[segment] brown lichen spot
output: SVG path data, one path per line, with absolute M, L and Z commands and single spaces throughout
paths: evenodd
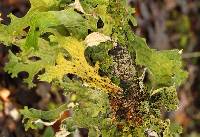
M 113 59 L 114 63 L 112 74 L 116 76 L 122 81 L 121 85 L 128 85 L 124 87 L 123 86 L 123 91 L 120 91 L 115 94 L 110 94 L 109 98 L 111 107 L 112 107 L 113 117 L 120 122 L 121 121 L 127 121 L 125 122 L 131 125 L 138 126 L 142 125 L 143 120 L 142 115 L 140 111 L 140 108 L 141 102 L 147 99 L 147 95 L 145 91 L 144 90 L 140 88 L 139 79 L 139 77 L 136 70 L 136 65 L 135 63 L 129 54 L 127 48 L 118 46 L 113 49 L 112 54 Z

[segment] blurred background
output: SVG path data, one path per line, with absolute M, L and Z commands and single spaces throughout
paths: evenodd
M 184 51 L 182 55 L 185 69 L 189 72 L 189 76 L 187 80 L 177 91 L 179 96 L 180 104 L 179 108 L 176 112 L 172 112 L 166 115 L 183 126 L 184 131 L 183 132 L 182 137 L 200 137 L 200 0 L 129 0 L 129 4 L 136 8 L 136 16 L 138 23 L 138 27 L 134 28 L 136 34 L 146 38 L 149 46 L 159 50 L 172 49 L 176 48 Z M 38 86 L 30 90 L 26 84 L 22 83 L 22 79 L 24 78 L 24 74 L 19 74 L 19 78 L 11 78 L 8 74 L 4 72 L 3 68 L 7 60 L 8 50 L 16 51 L 20 49 L 14 46 L 8 48 L 0 44 L 0 137 L 39 137 L 43 134 L 44 130 L 36 131 L 30 130 L 25 132 L 20 118 L 19 110 L 25 106 L 46 110 L 50 108 L 54 108 L 58 105 L 66 101 L 66 97 L 62 96 L 63 91 L 59 88 L 53 87 L 46 83 L 39 83 Z M 9 25 L 10 19 L 6 16 L 11 13 L 18 17 L 23 17 L 27 12 L 30 7 L 30 3 L 26 0 L 0 0 L 1 23 Z

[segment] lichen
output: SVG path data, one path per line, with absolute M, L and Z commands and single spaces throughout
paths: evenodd
M 172 111 L 176 109 L 178 101 L 176 91 L 176 87 L 180 85 L 186 77 L 186 72 L 182 70 L 181 56 L 178 50 L 161 51 L 157 51 L 148 47 L 144 39 L 134 34 L 130 26 L 135 25 L 134 9 L 129 7 L 126 0 L 82 0 L 78 1 L 78 6 L 70 6 L 71 0 L 65 2 L 54 0 L 49 1 L 45 0 L 31 0 L 32 7 L 26 16 L 19 19 L 11 15 L 11 24 L 7 26 L 0 24 L 0 42 L 9 45 L 16 44 L 21 50 L 19 53 L 15 54 L 10 51 L 9 61 L 4 69 L 15 77 L 22 71 L 28 72 L 29 76 L 25 81 L 34 87 L 33 80 L 34 78 L 54 84 L 63 88 L 70 97 L 73 94 L 78 98 L 69 100 L 70 103 L 80 104 L 72 108 L 74 113 L 62 123 L 69 128 L 76 129 L 80 127 L 89 128 L 89 136 L 117 136 L 122 136 L 126 137 L 137 136 L 141 137 L 152 132 L 167 137 L 172 136 L 181 132 L 179 125 L 174 125 L 167 119 L 162 118 L 163 111 Z M 28 125 L 32 128 L 36 128 L 32 123 L 36 118 L 45 117 L 45 115 L 38 115 L 34 112 L 40 112 L 46 115 L 46 112 L 40 111 L 29 111 L 25 108 L 25 112 L 30 112 L 28 118 L 24 112 L 24 115 L 28 120 Z M 147 72 L 148 89 L 146 88 L 147 84 L 143 80 Z M 91 38 L 92 34 L 99 37 L 95 40 Z M 38 57 L 40 60 L 30 60 L 31 57 Z M 144 67 L 146 71 L 142 75 Z M 23 30 L 30 27 L 28 31 Z M 87 48 L 87 45 L 94 46 Z M 89 41 L 86 40 L 89 36 Z
M 95 67 L 90 66 L 86 60 L 84 53 L 85 49 L 85 46 L 83 42 L 79 42 L 77 39 L 71 37 L 60 39 L 59 40 L 62 48 L 68 52 L 71 57 L 70 59 L 66 59 L 66 57 L 61 53 L 58 55 L 55 66 L 52 66 L 47 69 L 46 70 L 45 74 L 40 76 L 41 81 L 46 81 L 50 82 L 54 79 L 57 79 L 62 80 L 65 75 L 69 74 L 73 74 L 81 78 L 89 87 L 103 90 L 107 92 L 107 91 L 112 93 L 120 91 L 121 89 L 112 83 L 110 79 L 106 77 L 101 77 L 98 73 L 99 67 L 97 63 L 96 63 Z

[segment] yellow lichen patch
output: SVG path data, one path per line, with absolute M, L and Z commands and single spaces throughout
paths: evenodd
M 59 40 L 61 47 L 68 51 L 71 56 L 71 59 L 67 60 L 62 53 L 59 54 L 56 61 L 56 65 L 54 66 L 49 67 L 49 68 L 44 75 L 41 75 L 40 78 L 41 80 L 50 82 L 54 79 L 57 79 L 62 80 L 63 76 L 67 74 L 74 74 L 80 77 L 86 83 L 91 87 L 93 88 L 97 88 L 105 91 L 112 92 L 117 92 L 121 89 L 112 83 L 110 79 L 106 77 L 102 77 L 98 75 L 98 71 L 99 67 L 98 64 L 93 67 L 88 64 L 85 58 L 84 54 L 85 48 L 85 44 L 84 46 L 83 42 L 79 42 L 77 39 L 70 37 L 69 37 L 61 40 Z

